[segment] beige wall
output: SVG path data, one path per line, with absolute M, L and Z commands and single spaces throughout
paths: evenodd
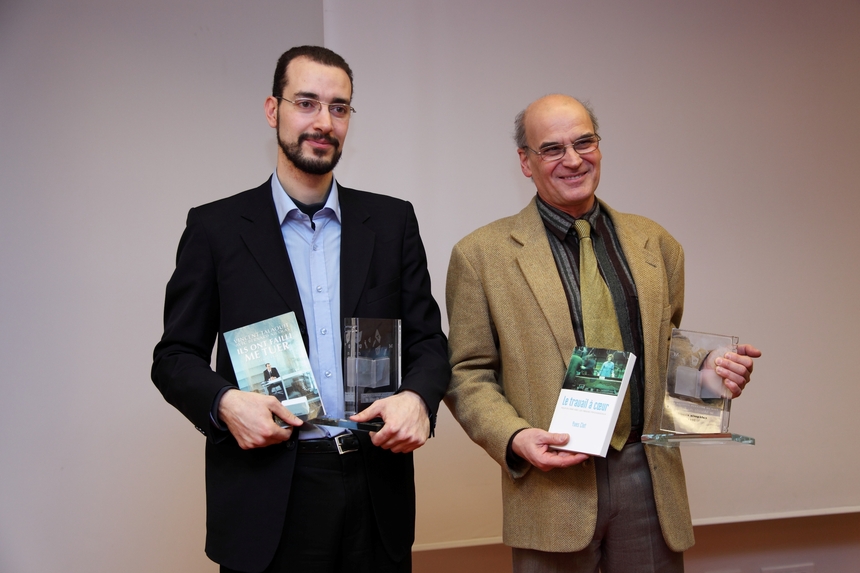
M 151 349 L 160 334 L 162 296 L 187 208 L 259 184 L 273 169 L 276 145 L 261 111 L 277 56 L 291 44 L 321 42 L 343 53 L 356 72 L 355 116 L 338 178 L 346 184 L 407 198 L 416 205 L 439 301 L 451 245 L 478 225 L 518 210 L 534 192 L 518 169 L 510 136 L 512 118 L 527 102 L 547 92 L 565 91 L 591 100 L 601 119 L 605 160 L 600 195 L 620 210 L 642 213 L 660 221 L 686 245 L 688 260 L 687 328 L 735 334 L 765 350 L 751 388 L 734 407 L 733 428 L 757 437 L 756 447 L 688 451 L 685 456 L 695 518 L 699 524 L 860 509 L 860 461 L 839 448 L 852 429 L 860 386 L 852 383 L 853 334 L 860 319 L 860 272 L 850 247 L 860 242 L 858 181 L 860 74 L 860 5 L 851 0 L 694 3 L 667 0 L 649 2 L 299 1 L 158 0 L 134 4 L 95 0 L 6 0 L 0 4 L 0 353 L 3 375 L 0 407 L 0 571 L 14 573 L 141 571 L 215 571 L 202 552 L 204 533 L 202 439 L 148 382 Z M 443 411 L 437 437 L 417 454 L 419 509 L 416 549 L 435 549 L 498 542 L 500 533 L 499 470 Z

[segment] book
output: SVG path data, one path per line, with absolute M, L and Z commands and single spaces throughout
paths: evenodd
M 618 350 L 580 346 L 575 348 L 568 366 L 549 429 L 553 433 L 564 433 L 570 436 L 567 443 L 552 448 L 604 457 L 607 453 L 621 406 L 631 378 L 636 357 L 633 353 Z
M 225 332 L 224 337 L 238 385 L 240 390 L 274 396 L 288 409 L 303 421 L 324 415 L 325 411 L 295 316 L 294 311 L 278 316 Z M 283 421 L 276 419 L 279 425 L 287 427 Z
M 399 389 L 401 380 L 401 319 L 357 318 L 345 318 L 344 323 L 344 412 L 347 417 L 362 411 L 375 401 L 392 395 Z
M 731 396 L 720 377 L 712 367 L 707 366 L 709 354 L 722 355 L 729 351 L 737 351 L 738 337 L 673 329 L 669 351 L 665 393 L 660 431 L 675 434 L 716 434 L 728 432 L 731 407 Z

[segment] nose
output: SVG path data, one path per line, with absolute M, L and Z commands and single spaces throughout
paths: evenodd
M 565 152 L 562 158 L 562 164 L 566 166 L 575 167 L 579 166 L 583 162 L 582 158 L 574 149 L 573 145 L 565 147 Z
M 316 129 L 324 133 L 332 132 L 332 127 L 333 125 L 330 111 L 327 105 L 320 105 L 320 108 L 315 117 L 314 126 Z

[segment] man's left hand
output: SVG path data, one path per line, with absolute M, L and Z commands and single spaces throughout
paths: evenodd
M 742 344 L 737 346 L 737 352 L 728 352 L 721 356 L 708 356 L 706 367 L 713 368 L 718 375 L 723 378 L 725 387 L 731 392 L 733 398 L 739 397 L 746 386 L 750 381 L 750 377 L 753 370 L 753 359 L 762 356 L 761 351 L 749 344 Z
M 354 421 L 365 422 L 377 418 L 382 418 L 384 422 L 383 428 L 378 432 L 371 432 L 370 436 L 373 444 L 396 453 L 406 453 L 411 452 L 424 444 L 429 437 L 430 429 L 429 413 L 423 400 L 417 393 L 407 390 L 384 399 L 378 400 L 361 412 L 349 418 Z

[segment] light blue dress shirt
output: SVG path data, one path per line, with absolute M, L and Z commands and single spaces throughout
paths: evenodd
M 298 208 L 283 188 L 275 172 L 272 178 L 272 192 L 278 218 L 302 303 L 309 339 L 309 359 L 327 416 L 331 418 L 343 418 L 342 326 L 340 318 L 340 268 L 341 246 L 341 216 L 337 185 L 333 179 L 330 193 L 324 207 L 314 214 L 313 221 Z M 302 438 L 318 437 L 302 431 Z

